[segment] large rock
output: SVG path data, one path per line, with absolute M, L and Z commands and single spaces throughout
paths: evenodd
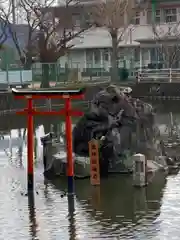
M 115 85 L 111 85 L 99 92 L 93 99 L 89 112 L 82 117 L 76 125 L 73 131 L 73 138 L 74 152 L 79 155 L 83 155 L 88 156 L 88 142 L 93 138 L 100 139 L 103 135 L 105 137 L 101 145 L 101 164 L 104 162 L 113 162 L 121 158 L 127 150 L 131 154 L 138 152 L 145 154 L 150 158 L 153 158 L 157 153 L 157 149 L 154 143 L 157 135 L 157 130 L 154 124 L 154 114 L 152 106 L 140 100 L 131 98 L 130 94 L 126 94 Z

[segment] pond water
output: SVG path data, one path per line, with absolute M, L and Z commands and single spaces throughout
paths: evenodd
M 11 116 L 1 118 L 1 129 L 5 126 L 2 135 L 4 139 L 0 140 L 0 240 L 30 239 L 47 240 L 60 240 L 117 239 L 125 240 L 130 239 L 134 240 L 138 239 L 142 240 L 153 239 L 153 240 L 180 239 L 180 230 L 179 226 L 180 218 L 180 174 L 168 176 L 167 179 L 157 176 L 154 182 L 145 189 L 133 189 L 130 177 L 120 176 L 113 176 L 108 179 L 102 180 L 100 188 L 94 188 L 90 186 L 89 180 L 81 180 L 76 181 L 75 211 L 69 215 L 68 210 L 68 202 L 67 197 L 64 193 L 67 187 L 65 179 L 57 179 L 53 181 L 44 180 L 43 174 L 42 157 L 42 147 L 40 142 L 40 138 L 44 133 L 50 131 L 50 123 L 56 125 L 54 126 L 62 132 L 63 124 L 57 119 L 52 122 L 47 118 L 39 119 L 35 127 L 36 144 L 35 151 L 35 179 L 37 192 L 34 200 L 24 195 L 26 191 L 26 162 L 27 158 L 26 153 L 26 129 L 19 126 L 19 117 Z M 166 131 L 170 125 L 176 123 L 177 126 L 180 121 L 180 113 L 178 109 L 178 101 L 175 104 L 169 105 L 156 104 L 157 108 L 157 115 L 156 120 L 162 132 Z M 6 128 L 10 117 L 14 122 L 14 126 L 18 125 L 17 129 Z M 21 143 L 15 139 L 21 137 Z

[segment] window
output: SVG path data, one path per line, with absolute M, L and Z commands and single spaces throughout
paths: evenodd
M 100 62 L 100 57 L 101 59 L 100 52 L 99 50 L 94 50 L 94 60 L 95 64 L 101 63 Z
M 158 10 L 156 10 L 155 15 L 155 16 L 152 15 L 152 11 L 148 11 L 147 14 L 147 23 L 150 24 L 152 23 L 153 17 L 155 17 L 155 21 L 156 23 L 160 23 L 161 21 L 161 13 L 160 9 Z
M 155 15 L 155 21 L 156 23 L 160 23 L 161 21 L 161 11 L 160 10 L 156 10 Z
M 158 48 L 151 48 L 150 51 L 150 58 L 152 63 L 157 63 L 158 61 L 158 63 L 163 61 L 163 53 L 162 49 L 157 47 Z
M 150 54 L 151 62 L 153 63 L 158 61 L 157 54 L 157 49 L 155 48 L 151 48 L 150 50 Z
M 93 51 L 91 50 L 86 50 L 86 60 L 87 62 L 92 64 L 93 60 Z
M 152 20 L 152 11 L 147 11 L 147 24 L 151 24 Z
M 136 12 L 134 19 L 134 23 L 135 25 L 139 25 L 140 23 L 140 12 Z
M 118 54 L 118 60 L 123 61 L 125 57 L 125 54 L 124 49 L 120 48 L 122 49 L 118 52 L 117 56 Z
M 80 25 L 80 21 L 81 23 L 80 18 L 80 14 L 72 14 L 72 23 L 74 27 L 79 27 Z
M 136 61 L 140 61 L 140 49 L 139 48 L 135 48 L 134 51 L 134 60 Z
M 84 14 L 82 15 L 81 16 L 80 27 L 83 28 L 88 28 L 89 24 L 89 21 Z
M 147 48 L 143 48 L 141 49 L 142 55 L 142 60 L 144 61 L 149 60 L 149 50 Z
M 104 62 L 105 61 L 109 61 L 109 51 L 105 49 L 104 48 L 103 57 Z
M 153 17 L 155 17 L 155 21 L 156 23 L 160 23 L 164 22 L 166 23 L 177 22 L 177 9 L 175 8 L 171 8 L 173 9 L 157 9 L 155 13 L 155 16 L 151 15 L 153 14 L 152 11 L 148 11 L 147 14 L 147 23 L 150 24 L 152 23 Z
M 171 9 L 164 9 L 164 19 L 166 23 L 177 22 L 177 9 L 175 8 Z

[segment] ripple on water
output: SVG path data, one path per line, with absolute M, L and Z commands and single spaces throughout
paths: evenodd
M 173 222 L 177 227 L 179 223 L 177 219 L 171 219 L 174 213 L 178 216 L 177 210 L 180 204 L 176 204 L 176 200 L 180 197 L 178 191 L 178 181 L 180 177 L 168 179 L 168 183 L 164 191 L 164 196 L 163 205 L 161 208 L 161 214 L 155 222 L 154 215 L 159 215 L 159 210 L 156 209 L 158 201 L 151 201 L 151 210 L 148 205 L 148 201 L 144 202 L 137 194 L 127 193 L 132 199 L 127 201 L 127 197 L 122 187 L 119 195 L 115 190 L 111 189 L 111 195 L 104 189 L 108 187 L 107 182 L 102 183 L 100 195 L 100 199 L 98 199 L 100 193 L 92 191 L 88 181 L 84 181 L 84 183 L 76 184 L 77 193 L 76 204 L 75 206 L 76 210 L 70 218 L 67 213 L 68 205 L 66 196 L 63 198 L 60 197 L 61 193 L 65 189 L 64 184 L 53 185 L 48 182 L 45 186 L 42 174 L 42 169 L 37 169 L 36 181 L 39 194 L 35 196 L 35 208 L 33 208 L 32 203 L 28 203 L 27 197 L 21 196 L 20 192 L 24 190 L 25 184 L 25 173 L 24 169 L 20 169 L 9 166 L 4 168 L 0 168 L 0 204 L 1 208 L 0 215 L 0 230 L 1 234 L 0 239 L 6 239 L 10 240 L 15 239 L 46 239 L 50 240 L 63 239 L 77 239 L 115 239 L 119 236 L 119 239 L 154 239 L 158 237 L 162 239 L 175 231 L 180 237 L 180 232 L 173 227 Z M 115 181 L 123 181 L 112 179 L 112 186 Z M 166 228 L 171 226 L 171 231 Z M 121 205 L 123 200 L 124 206 Z M 142 197 L 144 193 L 141 192 Z
M 66 189 L 66 183 L 62 180 L 44 182 L 42 173 L 43 171 L 41 163 L 37 165 L 36 172 L 36 187 L 39 194 L 35 196 L 35 202 L 20 194 L 25 191 L 26 185 L 26 178 L 25 174 L 26 170 L 26 154 L 23 155 L 24 158 L 21 164 L 17 161 L 17 156 L 8 160 L 6 153 L 0 153 L 0 160 L 0 240 L 28 239 L 49 240 L 79 240 L 98 239 L 145 240 L 152 239 L 159 240 L 180 239 L 180 230 L 179 226 L 180 218 L 180 174 L 174 177 L 169 177 L 166 184 L 161 179 L 154 185 L 148 187 L 147 190 L 143 189 L 139 191 L 133 189 L 129 178 L 121 177 L 110 178 L 107 180 L 102 180 L 101 187 L 95 189 L 90 186 L 89 180 L 80 181 L 76 181 L 76 191 L 75 212 L 68 216 L 68 202 L 66 196 L 62 198 L 61 195 Z
M 179 186 L 180 178 L 180 172 L 178 175 L 169 177 L 167 183 L 167 184 L 164 190 L 164 195 L 161 208 L 161 214 L 158 219 L 159 219 L 160 223 L 160 228 L 158 232 L 157 239 L 166 239 L 170 238 L 174 240 L 179 239 L 180 237 L 180 229 L 178 225 L 180 221 L 180 184 Z

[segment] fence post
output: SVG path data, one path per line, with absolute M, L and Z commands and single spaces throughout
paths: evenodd
M 57 86 L 58 78 L 57 74 L 58 74 L 57 62 L 55 65 L 54 71 L 55 69 L 55 83 L 56 81 L 55 85 Z
M 23 79 L 22 70 L 20 67 L 20 78 L 21 88 L 23 84 Z
M 169 72 L 169 78 L 170 76 L 169 81 L 171 84 L 172 80 L 172 69 L 170 67 Z
M 9 81 L 9 77 L 8 64 L 6 64 L 6 73 L 8 88 L 10 84 Z
M 36 64 L 33 64 L 31 67 L 32 75 L 31 88 L 32 88 L 36 87 L 34 85 L 34 81 L 36 77 L 35 75 L 34 77 L 34 69 L 35 67 L 35 71 L 37 75 L 37 68 Z M 42 73 L 42 66 L 40 66 L 41 70 Z

